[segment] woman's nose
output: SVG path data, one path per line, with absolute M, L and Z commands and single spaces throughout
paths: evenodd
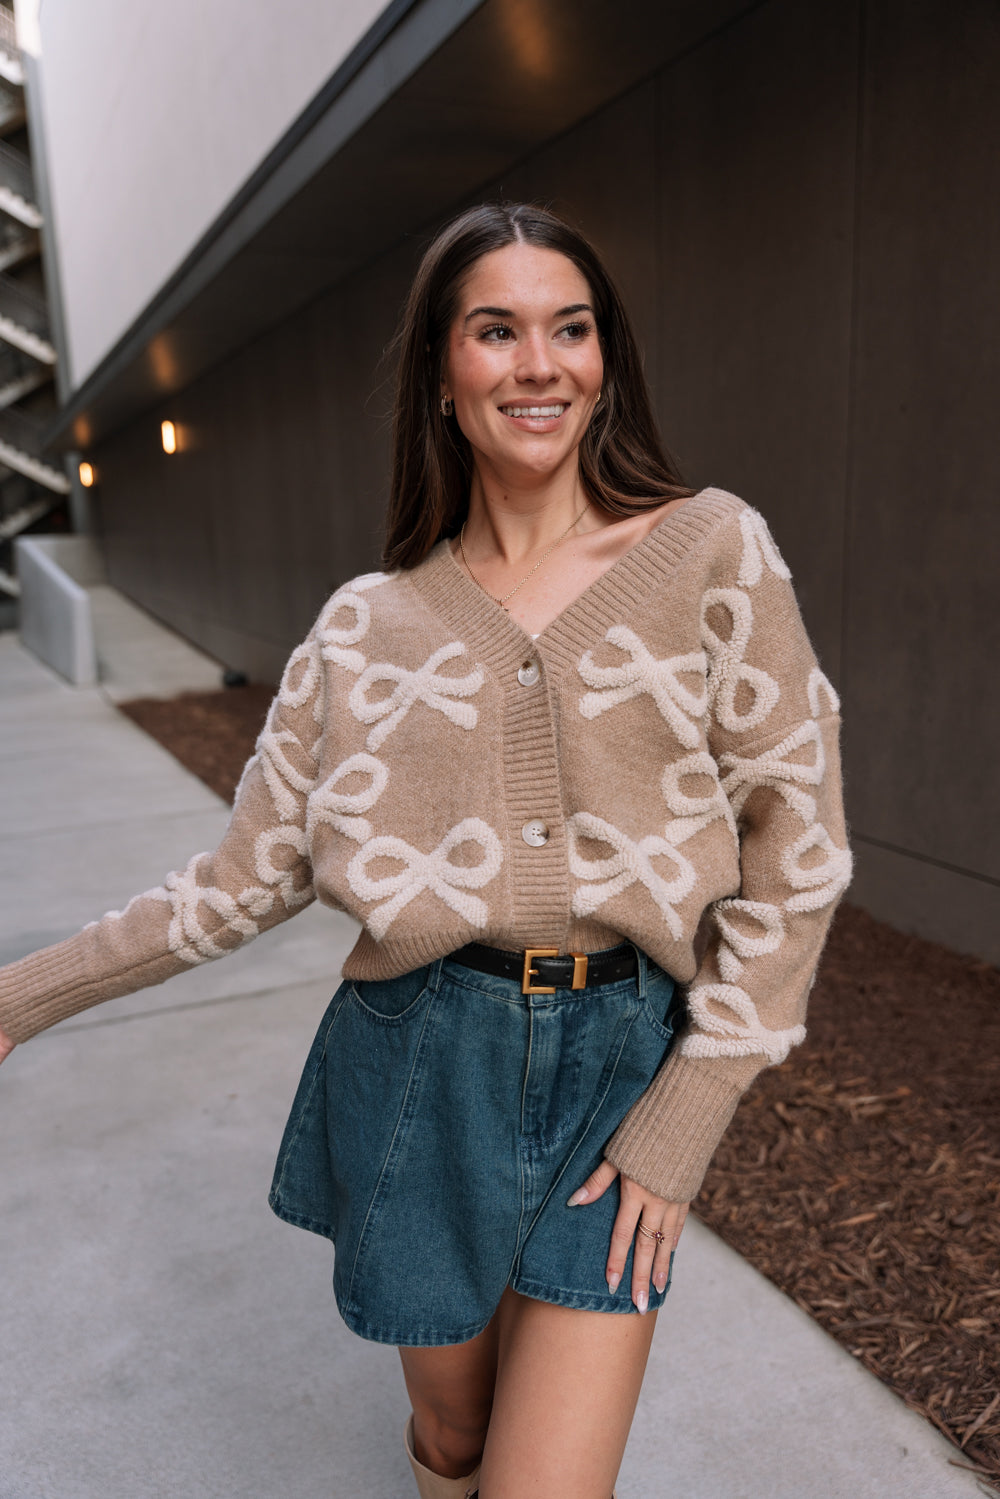
M 517 378 L 536 383 L 547 382 L 558 376 L 558 367 L 551 344 L 544 335 L 540 332 L 528 336 L 521 341 L 519 348 L 520 357 L 517 370 Z

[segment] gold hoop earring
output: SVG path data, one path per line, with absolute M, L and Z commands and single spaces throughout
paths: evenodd
M 454 413 L 454 403 L 451 397 L 443 394 L 440 399 L 440 409 L 442 416 L 449 417 Z

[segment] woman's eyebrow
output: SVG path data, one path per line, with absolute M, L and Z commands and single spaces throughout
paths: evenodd
M 512 319 L 515 315 L 512 310 L 498 307 L 481 306 L 473 309 L 464 317 L 466 322 L 478 315 L 485 315 Z M 584 312 L 594 313 L 590 304 L 581 303 L 567 306 L 557 310 L 552 316 L 557 318 Z
M 508 319 L 512 319 L 514 314 L 511 310 L 497 307 L 481 306 L 473 309 L 466 315 L 465 320 L 466 322 L 478 315 L 487 315 L 495 317 L 500 317 Z

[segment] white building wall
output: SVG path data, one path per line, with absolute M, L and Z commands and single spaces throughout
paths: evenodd
M 70 389 L 80 385 L 174 271 L 227 202 L 385 8 L 385 0 L 153 0 L 17 0 L 22 45 L 40 54 L 40 96 L 49 168 L 51 203 L 65 321 Z

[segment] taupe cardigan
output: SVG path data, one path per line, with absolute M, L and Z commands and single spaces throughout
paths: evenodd
M 219 847 L 67 940 L 0 970 L 0 1024 L 17 1042 L 95 1003 L 154 984 L 239 946 L 316 899 L 355 915 L 364 928 L 343 972 L 361 979 L 397 976 L 476 940 L 512 950 L 536 945 L 588 952 L 631 939 L 687 987 L 687 1030 L 662 1070 L 607 1144 L 607 1155 L 622 1171 L 667 1199 L 691 1199 L 740 1096 L 763 1066 L 779 1062 L 802 1037 L 805 1002 L 835 903 L 851 873 L 840 798 L 837 697 L 817 665 L 799 615 L 787 570 L 759 514 L 725 491 L 706 489 L 670 514 L 533 640 L 467 577 L 443 542 L 413 571 L 356 578 L 331 597 L 304 643 L 292 654 Z

